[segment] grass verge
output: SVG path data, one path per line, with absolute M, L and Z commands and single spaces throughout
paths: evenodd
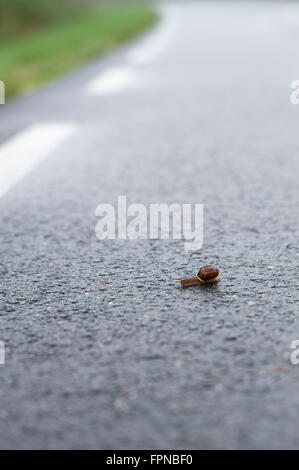
M 17 39 L 2 42 L 0 46 L 0 78 L 6 85 L 6 97 L 10 97 L 32 89 L 62 74 L 87 60 L 105 53 L 150 25 L 157 19 L 157 14 L 150 6 L 143 2 L 139 4 L 126 3 L 109 5 L 84 9 L 80 10 L 80 15 L 61 23 L 45 27 L 41 30 Z

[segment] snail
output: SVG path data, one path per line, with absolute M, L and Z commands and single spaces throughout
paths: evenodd
M 185 279 L 181 279 L 181 286 L 183 287 L 187 287 L 195 285 L 199 285 L 203 283 L 209 283 L 213 282 L 218 281 L 220 280 L 218 267 L 207 265 L 204 266 L 202 266 L 198 272 L 197 276 L 191 278 Z

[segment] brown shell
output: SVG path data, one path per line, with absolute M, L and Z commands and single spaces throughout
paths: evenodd
M 197 275 L 201 280 L 206 281 L 213 279 L 219 275 L 219 270 L 215 266 L 211 266 L 208 265 L 201 267 Z

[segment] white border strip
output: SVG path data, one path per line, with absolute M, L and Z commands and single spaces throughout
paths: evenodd
M 136 77 L 135 73 L 131 68 L 127 67 L 113 67 L 103 72 L 98 76 L 91 80 L 86 86 L 85 90 L 86 94 L 91 95 L 111 95 L 119 93 L 128 87 L 132 83 L 135 81 Z

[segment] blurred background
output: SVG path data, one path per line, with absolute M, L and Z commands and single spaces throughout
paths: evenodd
M 37 86 L 63 73 L 86 60 L 99 55 L 107 51 L 133 36 L 157 20 L 157 12 L 145 1 L 93 0 L 0 0 L 0 78 L 6 85 L 6 98 L 10 97 L 32 89 Z
M 103 54 L 157 22 L 159 18 L 159 4 L 168 3 L 168 0 L 152 2 L 144 0 L 0 0 L 0 79 L 6 84 L 6 99 L 32 89 L 62 74 L 88 60 Z M 252 4 L 296 3 L 296 0 L 288 0 L 281 2 L 274 0 L 265 0 L 258 2 L 251 0 Z M 172 0 L 170 3 L 184 3 L 183 0 Z M 231 10 L 231 2 L 226 2 L 228 11 Z M 239 4 L 246 3 L 242 0 L 237 0 L 233 3 Z M 206 3 L 199 0 L 194 0 L 194 3 Z M 220 0 L 219 4 L 226 4 Z M 212 1 L 208 3 L 218 3 Z

